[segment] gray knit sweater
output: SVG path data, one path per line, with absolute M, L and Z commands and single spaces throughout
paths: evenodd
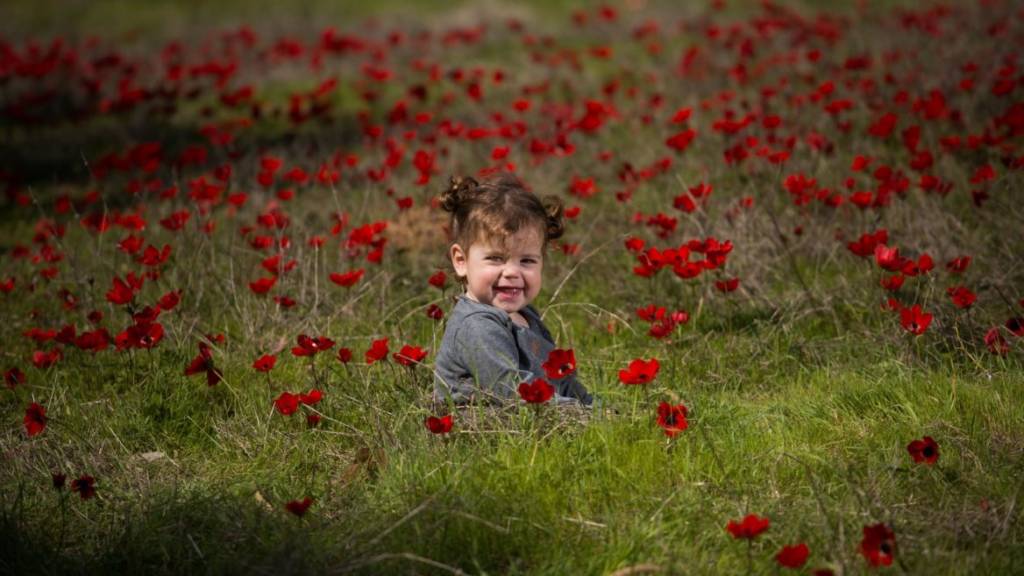
M 534 307 L 528 306 L 519 312 L 529 323 L 528 327 L 516 325 L 507 313 L 501 309 L 474 301 L 464 295 L 459 298 L 448 319 L 445 332 L 435 362 L 434 401 L 461 404 L 476 400 L 488 402 L 518 399 L 518 384 L 542 377 L 556 387 L 556 403 L 579 402 L 589 406 L 593 398 L 573 374 L 559 380 L 548 380 L 542 367 L 555 343 Z

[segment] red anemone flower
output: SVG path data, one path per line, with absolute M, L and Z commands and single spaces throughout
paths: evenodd
M 297 395 L 299 403 L 311 406 L 320 402 L 323 397 L 323 393 L 317 389 L 312 389 L 307 393 L 301 393 Z
M 444 315 L 444 312 L 442 308 L 436 304 L 431 303 L 426 310 L 426 316 L 431 319 L 437 321 L 443 319 Z
M 537 378 L 533 382 L 529 383 L 524 382 L 519 385 L 518 392 L 522 399 L 528 403 L 533 404 L 542 404 L 550 400 L 553 396 L 555 390 L 553 386 L 543 379 Z
M 725 280 L 719 280 L 715 282 L 715 285 L 718 290 L 722 292 L 727 293 L 735 291 L 739 285 L 739 278 L 733 278 Z
M 285 507 L 287 511 L 299 517 L 303 516 L 314 501 L 311 497 L 307 497 L 302 500 L 293 500 L 286 503 Z
M 112 281 L 112 288 L 106 294 L 106 299 L 110 302 L 117 305 L 121 305 L 130 303 L 134 296 L 134 292 L 129 285 L 118 277 L 114 277 Z
M 274 406 L 279 413 L 286 416 L 292 415 L 298 409 L 300 397 L 297 395 L 287 392 L 282 392 L 274 401 Z
M 311 337 L 304 334 L 297 335 L 297 342 L 298 346 L 292 348 L 293 355 L 297 357 L 313 356 L 321 351 L 327 350 L 334 346 L 335 342 L 328 338 L 323 336 L 315 337 Z
M 46 352 L 39 350 L 33 351 L 32 358 L 33 365 L 40 369 L 44 369 L 50 367 L 62 358 L 62 353 L 59 347 Z
M 346 288 L 355 285 L 364 276 L 365 270 L 363 269 L 357 269 L 346 273 L 331 273 L 329 277 L 332 282 Z
M 879 523 L 874 525 L 863 527 L 863 536 L 860 546 L 860 552 L 872 567 L 891 565 L 896 549 L 895 534 L 885 523 Z
M 903 328 L 914 335 L 921 335 L 926 331 L 932 321 L 933 315 L 922 311 L 919 305 L 915 304 L 913 307 L 900 309 L 900 321 Z
M 4 378 L 6 386 L 10 389 L 16 388 L 14 387 L 25 382 L 25 374 L 17 367 L 13 367 L 4 372 Z
M 1005 323 L 1005 328 L 1018 337 L 1024 337 L 1024 317 L 1010 317 Z
M 977 298 L 976 294 L 964 286 L 957 286 L 955 287 L 947 288 L 947 293 L 956 307 L 960 309 L 968 309 L 974 304 Z
M 345 347 L 341 347 L 338 351 L 337 356 L 338 361 L 344 364 L 346 364 L 352 360 L 353 355 L 350 349 Z
M 33 402 L 27 408 L 24 417 L 24 424 L 28 437 L 39 435 L 45 428 L 47 424 L 46 409 L 40 404 Z
M 655 357 L 647 361 L 640 359 L 636 359 L 630 362 L 628 369 L 619 371 L 619 379 L 623 384 L 630 385 L 640 385 L 647 384 L 654 380 L 660 368 L 659 362 Z
M 274 368 L 277 359 L 275 355 L 265 354 L 253 362 L 253 367 L 256 371 L 263 372 L 268 372 Z
M 895 247 L 889 247 L 883 244 L 878 244 L 874 250 L 875 259 L 877 264 L 884 269 L 893 272 L 900 271 L 903 267 L 905 260 L 899 254 L 899 249 Z
M 277 280 L 277 276 L 269 276 L 271 277 L 261 278 L 249 283 L 250 289 L 256 294 L 260 295 L 265 294 L 273 287 Z
M 938 444 L 929 436 L 925 436 L 921 439 L 912 441 L 907 445 L 907 450 L 915 463 L 924 463 L 930 465 L 935 463 L 939 457 Z
M 82 500 L 87 500 L 95 495 L 95 479 L 91 476 L 87 475 L 83 475 L 71 482 L 71 491 L 79 493 Z
M 392 355 L 392 358 L 401 365 L 409 367 L 420 363 L 427 356 L 427 352 L 418 346 L 404 345 L 403 346 L 400 351 Z
M 389 350 L 388 343 L 388 338 L 384 338 L 373 341 L 370 348 L 365 354 L 365 359 L 368 364 L 372 364 L 378 361 L 386 358 Z
M 449 433 L 451 431 L 453 424 L 453 416 L 449 414 L 442 417 L 430 416 L 425 419 L 425 426 L 431 433 L 440 435 Z
M 727 529 L 735 539 L 754 539 L 763 532 L 770 526 L 770 522 L 768 518 L 764 517 L 760 517 L 754 514 L 749 514 L 740 521 L 730 520 L 727 525 Z
M 573 349 L 552 349 L 542 366 L 548 378 L 554 380 L 562 379 L 572 374 L 576 369 L 576 361 Z
M 800 543 L 795 545 L 787 545 L 782 547 L 775 557 L 776 560 L 779 565 L 786 568 L 797 569 L 801 567 L 805 564 L 810 552 L 808 546 L 804 543 Z
M 947 269 L 951 274 L 958 275 L 963 273 L 971 263 L 972 257 L 970 256 L 960 256 L 949 261 L 946 265 Z
M 984 335 L 984 341 L 989 351 L 994 354 L 1001 355 L 1007 354 L 1009 350 L 1009 344 L 1000 332 L 999 327 L 993 327 Z
M 205 342 L 199 342 L 199 353 L 186 368 L 184 372 L 185 375 L 193 375 L 205 372 L 207 379 L 208 386 L 212 386 L 218 383 L 222 377 L 220 371 L 216 369 L 213 362 L 211 349 Z
M 880 280 L 880 285 L 888 291 L 893 292 L 898 291 L 903 285 L 905 281 L 905 276 L 901 274 L 896 274 L 890 277 L 885 277 Z
M 666 436 L 673 437 L 688 428 L 688 423 L 686 419 L 688 410 L 684 404 L 672 405 L 664 401 L 659 404 L 657 411 L 657 424 L 662 427 Z
M 428 283 L 432 286 L 443 290 L 447 283 L 447 275 L 443 270 L 439 270 L 428 278 Z
M 168 311 L 176 307 L 180 300 L 180 290 L 176 290 L 167 293 L 160 297 L 157 304 L 162 311 Z

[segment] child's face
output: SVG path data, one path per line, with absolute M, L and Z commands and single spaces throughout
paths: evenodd
M 532 302 L 541 289 L 544 239 L 540 231 L 533 227 L 526 227 L 509 237 L 504 244 L 481 240 L 474 241 L 466 251 L 458 243 L 452 246 L 450 254 L 457 276 L 466 278 L 466 295 L 473 300 L 499 308 L 510 314 L 517 312 Z

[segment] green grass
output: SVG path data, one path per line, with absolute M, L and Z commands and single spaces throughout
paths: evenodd
M 428 289 L 425 278 L 447 262 L 436 226 L 423 245 L 407 240 L 393 197 L 409 195 L 425 207 L 450 173 L 470 173 L 485 164 L 496 141 L 451 142 L 432 184 L 418 188 L 407 160 L 426 143 L 408 140 L 405 161 L 387 184 L 372 183 L 348 167 L 338 187 L 308 186 L 285 209 L 296 266 L 273 289 L 300 302 L 290 311 L 248 290 L 265 256 L 240 235 L 274 199 L 255 179 L 260 154 L 269 153 L 312 171 L 335 152 L 359 152 L 360 172 L 381 162 L 382 150 L 364 144 L 355 114 L 365 109 L 378 124 L 405 88 L 396 81 L 371 106 L 360 101 L 356 59 L 331 64 L 340 78 L 336 123 L 291 130 L 285 121 L 265 120 L 239 133 L 231 189 L 253 195 L 238 213 L 214 207 L 215 232 L 202 233 L 196 213 L 181 234 L 168 233 L 156 222 L 174 210 L 197 208 L 184 196 L 197 171 L 163 166 L 154 176 L 183 188 L 180 197 L 166 203 L 122 193 L 129 174 L 92 182 L 82 163 L 146 138 L 162 141 L 170 157 L 195 141 L 206 96 L 159 123 L 140 114 L 46 127 L 7 126 L 2 165 L 22 175 L 36 205 L 0 204 L 0 278 L 17 277 L 16 291 L 0 295 L 0 370 L 20 366 L 28 381 L 0 396 L 0 573 L 718 574 L 777 573 L 774 555 L 783 545 L 806 542 L 812 553 L 804 573 L 827 566 L 839 574 L 872 573 L 858 551 L 863 527 L 887 521 L 897 533 L 897 566 L 880 572 L 997 574 L 1017 572 L 1024 559 L 1020 506 L 1024 453 L 1021 340 L 1011 337 L 1009 355 L 990 354 L 981 338 L 1013 314 L 1024 276 L 1014 244 L 1020 221 L 1011 200 L 1022 179 L 987 149 L 945 158 L 935 172 L 958 186 L 947 199 L 912 189 L 883 211 L 793 206 L 780 181 L 800 171 L 839 191 L 855 154 L 900 166 L 908 160 L 903 146 L 862 136 L 874 113 L 851 114 L 856 130 L 840 135 L 816 109 L 786 111 L 786 131 L 822 130 L 837 146 L 832 155 L 798 151 L 783 170 L 752 159 L 739 168 L 722 163 L 723 138 L 709 128 L 722 110 L 701 111 L 700 101 L 730 87 L 756 102 L 756 86 L 734 86 L 714 61 L 703 79 L 641 78 L 674 63 L 699 30 L 666 37 L 662 59 L 646 58 L 625 25 L 571 29 L 566 14 L 583 3 L 527 3 L 527 24 L 539 34 L 558 31 L 559 48 L 614 44 L 613 62 L 585 61 L 579 74 L 533 68 L 514 37 L 497 33 L 482 45 L 421 54 L 448 67 L 503 66 L 511 76 L 502 88 L 488 86 L 488 103 L 439 105 L 442 92 L 465 88 L 448 82 L 433 88 L 424 108 L 469 125 L 485 125 L 491 106 L 506 112 L 521 85 L 553 78 L 549 103 L 579 106 L 582 98 L 599 97 L 604 81 L 628 71 L 642 91 L 636 100 L 613 97 L 624 117 L 593 135 L 573 134 L 575 155 L 534 164 L 520 141 L 512 155 L 527 180 L 584 208 L 564 239 L 581 245 L 578 257 L 549 251 L 538 306 L 560 347 L 575 349 L 581 379 L 601 400 L 595 411 L 473 407 L 456 410 L 452 434 L 433 437 L 423 425 L 430 412 L 430 370 L 444 327 L 423 314 L 431 302 L 449 311 L 455 288 Z M 251 20 L 266 37 L 354 22 L 397 8 L 391 0 L 371 6 L 317 2 L 298 10 L 281 3 L 71 3 L 61 12 L 49 3 L 16 2 L 8 24 L 21 35 L 106 32 L 111 43 L 147 51 L 172 36 L 195 41 L 209 31 Z M 153 351 L 88 353 L 64 345 L 64 358 L 52 368 L 33 368 L 30 353 L 55 347 L 26 339 L 29 327 L 90 329 L 85 314 L 98 309 L 112 335 L 129 324 L 125 308 L 105 301 L 112 277 L 141 268 L 115 246 L 128 232 L 116 227 L 97 238 L 76 223 L 82 214 L 55 215 L 58 194 L 77 198 L 97 188 L 107 211 L 143 208 L 146 243 L 173 245 L 171 259 L 137 296 L 140 306 L 180 288 L 182 303 L 160 317 L 167 334 Z M 932 253 L 937 270 L 909 282 L 899 297 L 936 313 L 932 327 L 919 338 L 906 333 L 885 303 L 877 265 L 850 255 L 844 242 L 882 226 L 906 254 Z M 630 274 L 637 261 L 622 245 L 631 234 L 663 249 L 709 235 L 735 243 L 725 273 L 743 279 L 739 291 L 722 295 L 708 276 L 685 282 L 665 270 L 649 281 Z M 638 119 L 649 91 L 666 95 L 657 125 L 678 106 L 692 106 L 699 138 L 666 175 L 638 185 L 631 204 L 615 202 L 623 161 L 641 170 L 664 156 L 665 126 L 646 128 Z M 346 255 L 343 232 L 316 253 L 305 244 L 312 234 L 328 236 L 336 209 L 350 213 L 352 226 L 388 219 L 386 257 L 380 266 Z M 68 224 L 65 236 L 49 243 L 65 255 L 55 281 L 41 280 L 38 264 L 10 258 L 15 245 L 40 246 L 32 237 L 40 217 Z M 249 61 L 244 71 L 272 106 L 317 83 L 303 66 L 277 67 L 270 79 Z M 362 354 L 380 337 L 429 349 L 427 364 L 409 370 L 389 361 L 367 365 Z M 651 338 L 635 309 L 650 304 L 689 312 L 689 321 L 664 340 Z M 216 387 L 183 374 L 203 338 L 220 333 L 212 358 L 225 377 Z M 861 22 L 868 34 L 836 46 L 843 55 L 866 37 L 878 53 L 922 40 L 877 26 L 876 12 Z M 403 10 L 394 27 L 463 22 L 431 0 Z M 617 375 L 634 358 L 660 359 L 660 375 L 646 390 L 622 386 Z M 967 179 L 983 160 L 998 168 L 991 205 L 974 209 Z M 688 406 L 689 429 L 669 440 L 654 421 L 659 401 Z M 701 180 L 716 188 L 703 212 L 687 215 L 671 209 L 673 197 Z M 751 544 L 731 538 L 725 526 L 750 512 L 770 518 L 771 527 Z M 52 473 L 95 476 L 98 495 L 88 500 L 52 487 Z M 337 345 L 311 363 L 289 353 L 299 334 L 330 336 Z M 274 397 L 321 388 L 324 401 L 285 417 L 274 410 Z M 629 216 L 663 211 L 679 218 L 678 230 L 663 240 Z M 925 435 L 937 440 L 941 456 L 933 466 L 912 463 L 906 445 Z M 994 103 L 989 96 L 958 95 L 969 131 Z M 944 290 L 960 282 L 979 292 L 974 310 L 955 311 Z M 48 426 L 29 439 L 21 421 L 31 401 L 46 406 Z M 596 177 L 601 191 L 586 201 L 564 194 L 571 176 Z M 326 274 L 365 266 L 366 278 L 350 290 L 330 284 Z M 970 46 L 948 45 L 956 62 L 995 48 L 977 37 Z M 945 273 L 944 262 L 963 253 L 976 258 L 963 278 Z M 278 355 L 270 375 L 254 372 L 251 362 L 266 352 Z M 301 519 L 285 510 L 286 502 L 309 497 L 315 502 Z M 755 8 L 731 1 L 722 19 L 749 18 Z M 550 137 L 550 117 L 525 115 L 541 137 Z M 651 2 L 651 17 L 680 18 L 670 5 Z M 61 307 L 59 289 L 71 290 L 81 303 L 74 311 Z M 945 83 L 946 59 L 921 64 Z M 732 219 L 725 216 L 746 195 L 756 204 Z M 354 351 L 354 361 L 344 366 L 333 357 L 341 345 Z M 784 35 L 757 50 L 791 49 Z M 416 55 L 391 55 L 399 72 Z M 823 78 L 815 77 L 792 90 L 805 94 Z M 605 149 L 616 153 L 607 165 L 594 160 Z M 926 140 L 945 133 L 942 125 L 925 131 Z M 470 7 L 503 14 L 496 4 Z M 209 168 L 228 160 L 219 150 Z
M 1021 560 L 1014 509 L 1019 490 L 1024 413 L 1019 401 L 1018 363 L 932 369 L 888 347 L 872 352 L 854 338 L 840 338 L 833 353 L 810 364 L 787 353 L 791 338 L 779 333 L 725 333 L 690 334 L 691 345 L 656 353 L 666 365 L 649 392 L 622 389 L 611 370 L 635 354 L 653 353 L 636 342 L 603 354 L 597 345 L 576 344 L 586 382 L 618 414 L 594 413 L 582 424 L 573 415 L 517 409 L 502 419 L 489 412 L 456 415 L 456 432 L 449 438 L 430 437 L 421 427 L 425 412 L 408 375 L 379 365 L 347 372 L 327 360 L 323 426 L 307 430 L 300 417 L 274 414 L 268 400 L 280 389 L 307 389 L 311 384 L 304 363 L 284 357 L 268 382 L 246 375 L 246 348 L 225 355 L 226 382 L 212 388 L 179 372 L 189 358 L 172 350 L 136 355 L 136 372 L 107 369 L 73 353 L 65 370 L 30 374 L 29 394 L 44 402 L 52 419 L 44 436 L 25 442 L 10 431 L 3 444 L 19 452 L 5 469 L 2 508 L 10 568 L 49 571 L 109 571 L 145 566 L 160 571 L 285 570 L 430 571 L 429 558 L 468 572 L 597 573 L 650 562 L 668 571 L 742 572 L 746 550 L 723 530 L 727 521 L 752 511 L 772 519 L 772 528 L 754 547 L 757 571 L 767 571 L 773 551 L 783 544 L 806 540 L 816 562 L 858 566 L 859 526 L 880 520 L 895 524 L 903 560 L 913 572 L 946 562 L 953 574 L 1005 569 Z M 683 400 L 690 408 L 690 428 L 670 442 L 655 425 L 647 397 Z M 100 496 L 90 502 L 48 488 L 50 471 L 95 474 Z M 940 441 L 941 458 L 935 467 L 911 465 L 904 446 L 924 434 Z M 306 518 L 293 518 L 283 510 L 283 502 L 309 495 L 317 500 Z M 793 334 L 813 334 L 810 322 L 789 326 Z M 140 455 L 148 451 L 164 454 L 150 463 Z M 52 539 L 64 532 L 62 548 Z

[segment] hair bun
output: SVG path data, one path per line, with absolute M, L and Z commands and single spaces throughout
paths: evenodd
M 560 238 L 564 233 L 565 224 L 563 202 L 556 196 L 546 196 L 542 201 L 546 215 L 546 240 L 552 240 Z
M 477 190 L 479 183 L 471 177 L 458 177 L 452 176 L 450 180 L 449 186 L 441 196 L 441 208 L 447 212 L 454 213 L 460 205 L 464 204 Z

